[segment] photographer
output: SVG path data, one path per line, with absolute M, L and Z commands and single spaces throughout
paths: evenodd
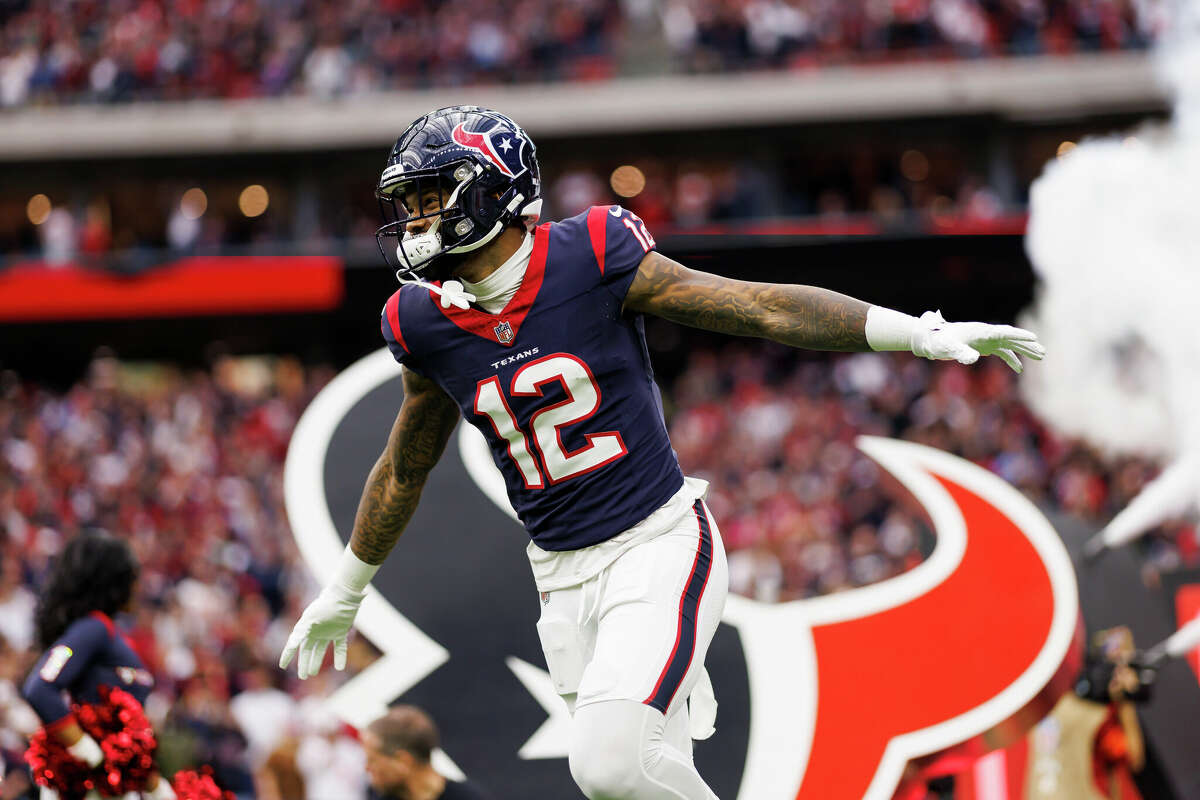
M 1098 632 L 1095 636 L 1081 678 L 1076 687 L 1076 694 L 1084 700 L 1105 705 L 1105 716 L 1094 734 L 1092 744 L 1092 783 L 1102 796 L 1111 800 L 1130 800 L 1141 797 L 1133 781 L 1133 774 L 1140 772 L 1145 765 L 1145 747 L 1134 703 L 1147 702 L 1155 672 L 1138 666 L 1132 634 L 1127 627 L 1121 626 Z

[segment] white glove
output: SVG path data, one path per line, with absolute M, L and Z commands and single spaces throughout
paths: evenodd
M 927 311 L 919 318 L 874 305 L 868 312 L 866 330 L 868 344 L 875 350 L 909 350 L 919 356 L 936 360 L 955 360 L 964 364 L 974 363 L 982 355 L 996 355 L 1018 374 L 1024 369 L 1018 355 L 1041 361 L 1046 351 L 1037 340 L 1036 333 L 1012 326 L 972 322 L 954 323 L 946 322 L 939 311 Z
M 333 644 L 335 670 L 345 670 L 348 646 L 348 635 L 360 605 L 365 596 L 365 588 L 379 567 L 363 562 L 347 547 L 331 584 L 323 589 L 314 601 L 307 607 L 294 627 L 282 652 L 279 665 L 284 670 L 298 652 L 297 673 L 302 680 L 319 673 L 329 644 Z
M 92 767 L 97 767 L 104 762 L 104 754 L 100 746 L 93 737 L 84 733 L 78 741 L 67 748 L 67 752 L 75 759 L 87 764 Z

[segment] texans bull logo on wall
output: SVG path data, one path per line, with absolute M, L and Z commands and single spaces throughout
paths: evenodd
M 920 767 L 927 773 L 1011 742 L 1046 712 L 1070 684 L 1079 657 L 1077 584 L 1066 551 L 1044 517 L 1017 491 L 989 472 L 948 454 L 910 443 L 864 436 L 858 446 L 895 477 L 928 512 L 938 537 L 930 558 L 902 576 L 828 597 L 768 605 L 732 596 L 707 660 L 720 704 L 716 735 L 696 745 L 696 762 L 719 796 L 733 800 L 886 800 Z M 566 764 L 569 718 L 547 675 L 535 629 L 540 607 L 524 552 L 527 537 L 516 521 L 483 439 L 473 427 L 463 424 L 427 483 L 418 512 L 373 584 L 355 624 L 384 656 L 335 692 L 329 703 L 349 724 L 363 726 L 395 700 L 429 708 L 444 731 L 438 767 L 479 781 L 503 798 L 578 797 Z M 297 425 L 286 464 L 286 504 L 297 544 L 318 582 L 327 583 L 348 537 L 365 476 L 378 456 L 403 397 L 399 370 L 384 349 L 353 364 L 319 394 Z

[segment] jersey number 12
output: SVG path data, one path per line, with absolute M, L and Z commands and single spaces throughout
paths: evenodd
M 542 467 L 531 453 L 525 432 L 521 430 L 507 401 L 497 375 L 478 382 L 474 405 L 475 413 L 487 417 L 497 436 L 507 441 L 509 455 L 517 466 L 527 489 L 543 488 L 547 480 L 553 485 L 595 470 L 624 456 L 627 452 L 620 433 L 612 431 L 585 434 L 586 444 L 572 452 L 567 451 L 561 437 L 561 428 L 589 419 L 599 409 L 601 398 L 600 390 L 590 370 L 584 362 L 575 356 L 559 353 L 525 364 L 512 377 L 509 393 L 511 397 L 541 397 L 543 385 L 556 381 L 561 383 L 567 399 L 538 409 L 530 418 L 529 427 Z

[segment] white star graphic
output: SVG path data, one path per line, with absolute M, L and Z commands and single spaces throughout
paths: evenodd
M 571 718 L 565 701 L 557 693 L 549 674 L 544 670 L 514 656 L 509 656 L 505 661 L 511 670 L 547 714 L 548 718 L 519 750 L 518 756 L 523 759 L 567 758 L 569 750 Z
M 500 143 L 499 147 L 506 152 L 510 150 L 512 146 L 509 139 L 505 138 Z

